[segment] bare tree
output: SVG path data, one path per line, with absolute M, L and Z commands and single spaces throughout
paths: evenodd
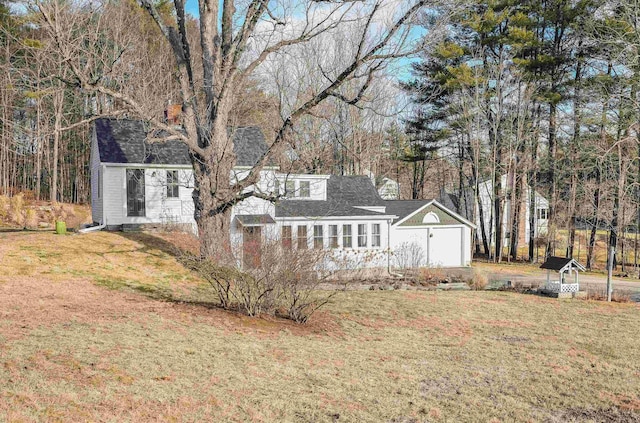
M 268 200 L 272 198 L 254 192 L 249 188 L 259 180 L 260 171 L 284 146 L 295 122 L 325 100 L 332 97 L 356 105 L 365 93 L 380 66 L 386 61 L 406 55 L 415 46 L 410 46 L 410 27 L 415 16 L 429 1 L 425 0 L 402 3 L 386 1 L 275 1 L 199 0 L 199 17 L 196 36 L 191 31 L 184 0 L 173 0 L 175 22 L 161 15 L 153 1 L 141 0 L 141 4 L 153 19 L 170 46 L 175 62 L 175 79 L 180 89 L 179 102 L 182 107 L 183 130 L 179 130 L 167 124 L 124 85 L 114 87 L 109 78 L 111 70 L 121 63 L 127 46 L 117 45 L 112 49 L 117 53 L 106 58 L 87 51 L 87 43 L 78 38 L 79 34 L 95 39 L 94 33 L 104 37 L 107 32 L 93 29 L 84 30 L 64 17 L 71 5 L 58 2 L 37 2 L 37 8 L 42 17 L 42 23 L 56 43 L 61 58 L 75 76 L 70 82 L 86 91 L 104 94 L 115 100 L 131 113 L 146 121 L 154 129 L 149 136 L 150 141 L 180 140 L 188 146 L 194 169 L 195 185 L 193 196 L 195 204 L 195 216 L 201 240 L 201 255 L 214 257 L 219 246 L 228 244 L 231 207 L 249 196 L 262 196 Z M 227 127 L 235 104 L 238 86 L 251 77 L 267 58 L 292 46 L 305 44 L 324 33 L 330 32 L 345 24 L 355 25 L 353 33 L 358 46 L 348 64 L 325 75 L 326 82 L 320 89 L 311 91 L 290 108 L 269 143 L 269 149 L 242 178 L 231 178 L 235 160 L 232 139 Z M 354 82 L 359 85 L 354 95 L 347 97 L 339 91 L 346 82 Z

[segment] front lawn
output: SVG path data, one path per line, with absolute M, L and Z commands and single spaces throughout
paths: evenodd
M 346 291 L 304 327 L 272 318 L 255 320 L 207 306 L 206 288 L 175 261 L 166 245 L 150 236 L 97 233 L 84 236 L 56 236 L 46 233 L 12 233 L 0 237 L 0 421 L 395 421 L 640 421 L 640 344 L 637 333 L 640 309 L 637 305 L 558 300 L 501 292 Z

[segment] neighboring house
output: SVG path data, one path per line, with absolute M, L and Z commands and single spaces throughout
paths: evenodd
M 400 186 L 399 182 L 387 177 L 383 177 L 381 182 L 379 185 L 377 190 L 381 198 L 385 200 L 398 200 L 400 197 Z
M 519 236 L 518 241 L 520 245 L 528 243 L 531 237 L 536 238 L 547 233 L 549 205 L 548 200 L 537 192 L 535 194 L 535 206 L 534 225 L 532 229 L 530 226 L 530 204 L 532 191 L 526 183 L 523 183 L 523 192 L 521 196 L 518 221 L 519 221 L 518 232 Z M 493 180 L 488 180 L 479 184 L 478 198 L 483 209 L 484 226 L 488 237 L 490 235 L 491 245 L 495 244 L 496 226 L 493 222 Z M 502 175 L 501 180 L 501 188 L 506 198 L 501 219 L 502 223 L 503 247 L 509 247 L 512 227 L 512 202 L 509 195 L 513 188 L 513 178 L 506 175 Z M 479 208 L 476 202 L 475 208 L 476 224 L 479 229 L 480 221 Z
M 471 230 L 475 225 L 433 200 L 385 201 L 380 196 L 368 176 L 309 175 L 280 173 L 277 166 L 264 168 L 260 173 L 260 181 L 251 188 L 264 193 L 277 193 L 282 199 L 272 203 L 253 196 L 234 206 L 232 211 L 231 244 L 243 250 L 246 262 L 249 247 L 271 241 L 279 242 L 287 248 L 296 248 L 332 250 L 333 268 L 434 266 L 449 267 L 469 266 L 471 261 Z M 92 211 L 93 221 L 110 229 L 124 229 L 141 225 L 180 224 L 197 230 L 193 214 L 193 175 L 186 145 L 178 142 L 147 143 L 144 123 L 135 120 L 97 119 L 93 127 L 91 162 Z M 257 127 L 237 128 L 233 135 L 237 164 L 231 177 L 241 178 L 267 149 L 263 135 Z

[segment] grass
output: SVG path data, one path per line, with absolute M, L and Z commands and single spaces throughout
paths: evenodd
M 157 300 L 198 298 L 204 287 L 176 262 L 165 242 L 145 234 L 128 235 L 104 233 L 64 237 L 41 233 L 0 234 L 0 417 L 0 421 L 361 421 L 379 422 L 442 421 L 640 421 L 640 346 L 636 329 L 640 308 L 634 304 L 611 304 L 587 301 L 562 301 L 506 292 L 346 291 L 306 327 L 273 318 L 252 319 L 195 303 Z

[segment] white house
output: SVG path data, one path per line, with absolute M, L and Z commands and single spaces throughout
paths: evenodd
M 535 238 L 542 235 L 546 234 L 548 222 L 549 204 L 548 200 L 543 196 L 535 191 L 535 209 L 534 224 L 533 229 L 530 224 L 530 204 L 532 191 L 528 184 L 524 183 L 521 198 L 519 218 L 519 242 L 524 243 L 528 243 L 531 237 Z M 479 184 L 478 201 L 482 204 L 485 230 L 490 234 L 491 245 L 495 245 L 495 237 L 496 233 L 493 214 L 493 180 L 487 180 Z M 502 245 L 505 247 L 509 246 L 512 223 L 512 202 L 507 194 L 505 201 L 502 218 L 502 235 L 504 238 Z M 501 186 L 504 193 L 510 192 L 513 188 L 513 176 L 504 174 L 501 178 Z M 478 203 L 475 204 L 476 225 L 479 227 L 481 223 Z
M 270 239 L 280 242 L 287 248 L 313 248 L 331 250 L 336 267 L 396 267 L 421 266 L 457 267 L 471 265 L 471 230 L 475 225 L 434 200 L 386 201 L 381 198 L 371 180 L 365 176 L 312 175 L 280 173 L 278 167 L 264 167 L 253 190 L 279 194 L 282 199 L 272 203 L 253 196 L 234 206 L 232 212 L 231 243 L 243 249 Z M 196 229 L 194 217 L 192 169 L 186 146 L 180 142 L 148 143 L 144 124 L 140 121 L 121 119 L 98 119 L 93 126 L 91 164 L 92 211 L 93 221 L 112 230 L 141 225 L 179 224 Z M 257 127 L 237 128 L 233 135 L 237 164 L 231 177 L 241 178 L 267 149 L 263 135 Z

